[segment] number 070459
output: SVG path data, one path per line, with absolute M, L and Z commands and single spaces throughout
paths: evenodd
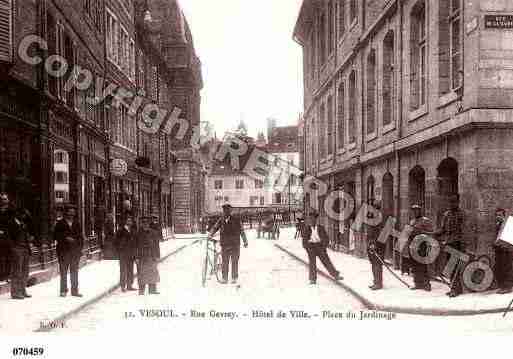
M 39 356 L 43 355 L 44 351 L 44 348 L 40 347 L 30 347 L 32 348 L 24 347 L 17 347 L 13 348 L 12 353 L 15 356 Z

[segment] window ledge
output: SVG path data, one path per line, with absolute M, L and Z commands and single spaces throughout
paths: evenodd
M 441 96 L 439 99 L 439 103 L 437 108 L 441 108 L 446 106 L 452 103 L 461 99 L 462 97 L 460 94 L 459 96 L 457 92 L 453 90 L 453 91 L 450 92 Z
M 425 116 L 428 113 L 426 105 L 423 105 L 416 110 L 410 111 L 408 120 L 411 122 L 412 121 L 414 121 L 421 117 Z
M 395 121 L 392 121 L 390 124 L 383 126 L 383 130 L 382 130 L 383 135 L 384 135 L 394 130 L 395 130 L 396 126 Z
M 367 142 L 370 142 L 376 139 L 377 137 L 377 132 L 375 129 L 374 131 L 365 135 L 365 138 Z

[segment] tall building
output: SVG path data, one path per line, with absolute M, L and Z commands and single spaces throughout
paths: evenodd
M 285 167 L 288 178 L 287 185 L 279 190 L 274 189 L 272 184 L 268 184 L 267 188 L 271 192 L 272 204 L 277 205 L 290 205 L 295 208 L 302 207 L 303 193 L 301 180 L 289 167 L 300 169 L 299 136 L 299 126 L 277 126 L 275 120 L 268 120 L 268 126 L 267 130 L 268 134 L 267 144 L 264 150 L 276 158 L 275 165 L 281 168 Z
M 513 27 L 509 20 L 513 14 L 513 3 L 506 1 L 428 0 L 350 1 L 328 1 L 304 0 L 294 32 L 295 39 L 303 48 L 305 101 L 304 106 L 305 147 L 304 154 L 306 174 L 316 176 L 328 183 L 331 189 L 341 186 L 355 197 L 357 208 L 362 202 L 378 199 L 382 201 L 385 214 L 396 216 L 403 225 L 408 222 L 410 205 L 416 203 L 423 205 L 425 214 L 439 224 L 442 213 L 447 209 L 449 195 L 459 194 L 466 219 L 465 236 L 468 251 L 493 256 L 492 245 L 495 238 L 495 207 L 513 208 L 513 143 L 510 139 L 513 134 L 513 69 L 507 64 L 513 61 Z M 330 227 L 330 236 L 338 235 L 339 223 L 324 216 L 324 220 Z M 358 253 L 364 255 L 366 241 L 359 241 Z M 324 214 L 322 197 L 314 204 Z
M 269 155 L 267 160 L 273 162 L 273 166 L 283 170 L 282 175 L 288 178 L 286 186 L 277 186 L 281 179 L 269 176 L 263 181 L 251 177 L 242 170 L 233 168 L 229 157 L 221 161 L 214 161 L 206 181 L 207 201 L 207 209 L 209 213 L 219 212 L 223 204 L 228 203 L 235 207 L 251 208 L 262 207 L 272 207 L 295 211 L 302 208 L 303 198 L 303 191 L 300 179 L 294 175 L 288 175 L 297 172 L 290 169 L 291 167 L 299 168 L 298 132 L 298 126 L 277 126 L 275 119 L 268 119 L 267 140 L 263 133 L 259 133 L 256 140 L 250 137 L 241 135 L 239 130 L 232 135 L 243 139 L 248 145 L 248 156 L 241 156 L 240 166 L 243 170 L 245 161 L 256 148 Z M 211 146 L 215 153 L 220 143 Z M 211 157 L 216 157 L 213 153 Z
M 204 178 L 190 142 L 194 126 L 199 124 L 200 90 L 202 86 L 200 61 L 195 54 L 191 33 L 181 10 L 175 0 L 58 0 L 32 1 L 0 0 L 0 190 L 8 193 L 14 205 L 26 207 L 33 214 L 39 247 L 32 259 L 32 270 L 47 268 L 56 261 L 51 232 L 60 206 L 65 203 L 77 204 L 79 218 L 87 240 L 85 252 L 99 254 L 106 213 L 114 214 L 118 226 L 126 209 L 130 209 L 136 216 L 153 215 L 159 217 L 164 233 L 194 231 L 203 210 Z M 130 106 L 137 96 L 142 96 L 144 104 L 152 103 L 162 110 L 181 109 L 180 118 L 188 122 L 188 130 L 183 139 L 175 140 L 174 132 L 159 130 L 149 135 L 136 124 L 144 106 Z M 81 81 L 76 76 L 82 69 L 91 73 L 91 86 L 68 86 Z M 135 95 L 124 102 L 118 98 L 120 89 Z

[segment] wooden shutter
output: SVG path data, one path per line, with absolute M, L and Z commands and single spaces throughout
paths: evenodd
M 0 0 L 0 61 L 11 62 L 13 61 L 12 41 L 13 13 L 12 4 L 12 0 Z

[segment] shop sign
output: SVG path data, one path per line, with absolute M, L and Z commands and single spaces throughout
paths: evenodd
M 485 28 L 504 29 L 513 29 L 513 15 L 485 15 Z
M 117 177 L 121 177 L 126 175 L 128 171 L 128 166 L 126 161 L 122 159 L 113 159 L 111 163 L 110 168 L 112 174 Z

